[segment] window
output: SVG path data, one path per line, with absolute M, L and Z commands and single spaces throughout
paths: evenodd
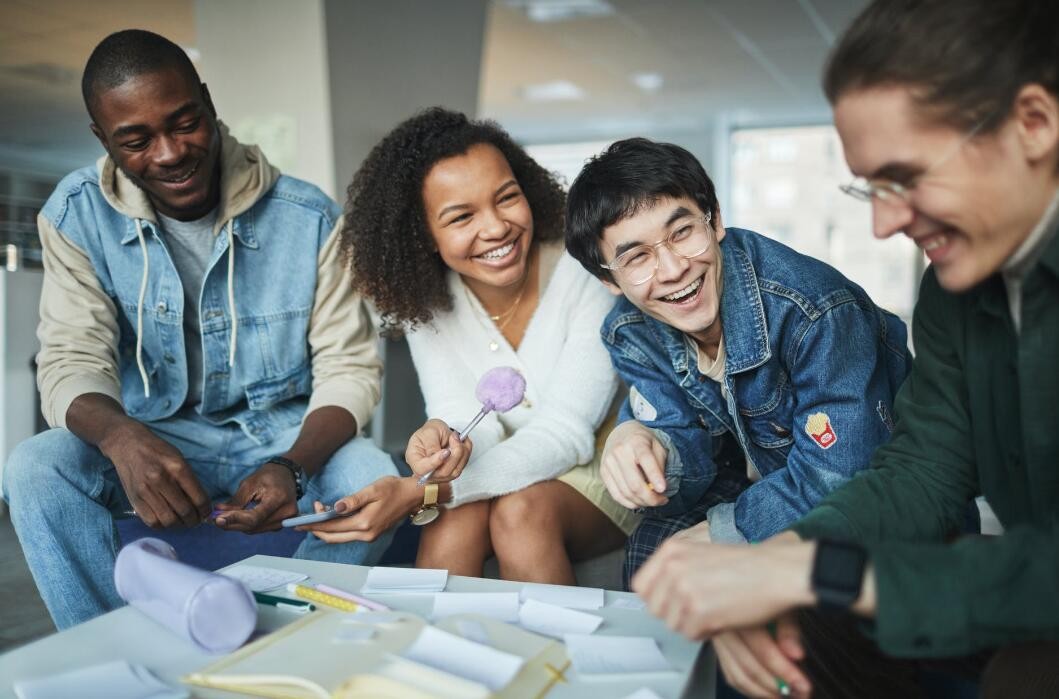
M 558 174 L 564 189 L 568 190 L 588 159 L 597 155 L 610 145 L 611 141 L 593 141 L 558 144 L 547 144 L 524 146 L 527 153 L 537 162 L 548 171 Z
M 841 145 L 833 126 L 734 129 L 730 134 L 732 211 L 724 212 L 725 225 L 750 229 L 781 242 L 801 252 L 829 263 L 866 290 L 876 303 L 910 322 L 919 280 L 923 267 L 922 257 L 913 243 L 902 235 L 880 242 L 871 235 L 871 207 L 842 194 L 837 187 L 853 178 L 843 159 Z

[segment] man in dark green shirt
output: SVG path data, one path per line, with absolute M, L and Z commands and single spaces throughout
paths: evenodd
M 690 637 L 712 639 L 728 682 L 751 696 L 779 696 L 786 685 L 797 694 L 867 696 L 896 692 L 877 683 L 924 659 L 963 657 L 962 666 L 980 671 L 984 696 L 1059 696 L 1059 34 L 1059 2 L 1048 0 L 876 0 L 853 22 L 830 57 L 824 83 L 849 165 L 857 177 L 844 191 L 871 204 L 876 238 L 905 233 L 930 259 L 912 323 L 916 365 L 895 402 L 896 426 L 891 441 L 875 452 L 872 465 L 791 528 L 758 547 L 731 547 L 678 539 L 662 547 L 632 582 L 653 612 Z M 872 622 L 861 624 L 877 668 L 861 666 L 855 640 L 826 659 L 814 658 L 813 626 L 838 629 L 847 610 Z M 1001 536 L 954 538 L 971 498 L 983 493 L 1006 530 Z M 791 612 L 815 606 L 841 614 Z

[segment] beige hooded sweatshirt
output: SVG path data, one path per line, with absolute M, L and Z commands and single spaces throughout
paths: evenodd
M 38 370 L 37 378 L 44 417 L 52 427 L 65 427 L 68 407 L 80 395 L 97 392 L 121 402 L 117 357 L 119 332 L 116 307 L 98 280 L 88 255 L 42 215 L 37 218 L 43 253 L 44 277 L 40 307 Z M 341 217 L 318 254 L 318 273 L 307 341 L 311 348 L 312 391 L 307 412 L 329 405 L 344 408 L 354 416 L 359 430 L 368 422 L 380 396 L 382 366 L 378 354 L 376 333 L 361 298 L 353 292 L 349 268 L 343 264 L 339 246 Z M 232 220 L 252 207 L 271 188 L 280 172 L 268 163 L 258 147 L 239 144 L 219 122 L 222 139 L 221 191 L 215 234 L 232 235 Z M 128 179 L 106 155 L 98 163 L 100 187 L 107 204 L 127 217 L 158 222 L 147 194 Z M 229 305 L 232 312 L 238 303 L 229 284 Z M 229 280 L 234 280 L 233 257 L 228 254 Z M 234 359 L 237 334 L 232 333 L 230 355 Z M 145 264 L 143 288 L 151 270 Z

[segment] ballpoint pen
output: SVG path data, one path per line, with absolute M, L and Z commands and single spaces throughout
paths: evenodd
M 253 594 L 255 599 L 259 604 L 263 604 L 299 613 L 305 613 L 311 611 L 315 611 L 315 605 L 305 601 L 279 597 L 255 591 Z

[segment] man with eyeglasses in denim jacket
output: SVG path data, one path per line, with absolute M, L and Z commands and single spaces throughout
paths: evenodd
M 729 543 L 760 541 L 782 531 L 867 465 L 872 451 L 890 437 L 892 401 L 909 368 L 905 326 L 896 316 L 878 308 L 862 289 L 829 266 L 757 233 L 723 226 L 713 184 L 697 159 L 680 146 L 638 138 L 617 142 L 586 165 L 572 186 L 568 197 L 567 244 L 570 253 L 616 295 L 623 296 L 604 322 L 601 336 L 630 392 L 617 426 L 606 443 L 601 470 L 606 487 L 619 504 L 645 512 L 645 519 L 626 545 L 625 582 L 669 535 Z

